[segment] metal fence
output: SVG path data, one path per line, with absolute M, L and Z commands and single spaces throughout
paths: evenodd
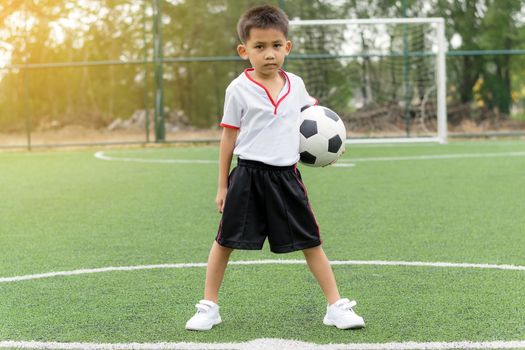
M 53 50 L 46 51 L 34 45 L 32 57 L 0 66 L 0 148 L 24 148 L 108 144 L 130 144 L 176 142 L 204 142 L 217 141 L 220 135 L 218 125 L 223 107 L 224 89 L 232 79 L 247 67 L 247 63 L 236 56 L 229 54 L 235 50 L 236 42 L 233 21 L 239 13 L 223 14 L 212 23 L 193 21 L 191 27 L 166 22 L 160 0 L 136 3 L 141 6 L 137 19 L 138 24 L 126 34 L 129 38 L 122 39 L 122 33 L 113 37 L 108 28 L 100 31 L 108 37 L 91 38 L 89 52 L 85 49 L 71 50 L 73 58 L 53 57 Z M 484 57 L 484 69 L 498 69 L 498 59 L 510 60 L 510 76 L 519 76 L 524 62 L 525 50 L 498 50 L 454 51 L 447 51 L 447 100 L 449 137 L 523 136 L 525 131 L 525 85 L 519 80 L 512 82 L 512 107 L 509 113 L 503 113 L 493 106 L 489 106 L 483 96 L 498 95 L 498 90 L 484 91 L 482 86 L 474 85 L 469 103 L 463 103 L 458 96 L 458 75 L 468 58 Z M 208 38 L 200 38 L 198 27 L 223 25 L 233 29 L 227 33 L 210 34 L 216 44 L 212 48 Z M 306 61 L 320 57 L 293 55 L 288 59 Z M 30 46 L 32 41 L 21 36 L 18 42 Z M 184 31 L 184 40 L 175 41 L 178 31 Z M 138 42 L 131 51 L 125 42 Z M 176 18 L 182 14 L 172 13 L 167 18 Z M 209 12 L 221 10 L 208 8 Z

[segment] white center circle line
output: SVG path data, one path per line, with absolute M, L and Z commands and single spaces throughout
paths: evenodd
M 292 350 L 415 350 L 421 349 L 432 350 L 465 349 L 514 349 L 525 348 L 525 340 L 497 341 L 467 341 L 445 342 L 416 342 L 366 343 L 332 344 L 317 344 L 285 339 L 270 339 L 266 338 L 236 343 L 193 343 L 189 342 L 127 343 L 109 343 L 49 342 L 0 340 L 0 348 L 36 349 L 91 350 L 122 350 L 126 349 L 149 350 L 263 350 L 271 349 Z M 176 264 L 164 264 L 110 267 L 53 272 L 0 278 L 0 283 L 9 283 L 46 278 L 118 271 L 132 271 L 153 269 L 190 268 L 206 267 L 207 263 L 180 263 Z M 510 265 L 438 262 L 401 261 L 361 260 L 349 260 L 347 261 L 331 261 L 331 265 L 368 265 L 453 268 L 468 268 L 525 271 L 525 266 L 517 265 Z M 305 260 L 287 260 L 269 259 L 271 260 L 230 261 L 228 265 L 306 265 Z
M 119 271 L 131 271 L 157 269 L 174 269 L 187 268 L 206 267 L 207 263 L 176 263 L 174 264 L 162 264 L 110 267 L 80 269 L 68 271 L 60 271 L 36 274 L 7 277 L 0 277 L 0 283 L 10 283 L 31 280 L 63 276 L 68 276 Z M 356 260 L 338 261 L 336 260 L 329 263 L 333 266 L 340 265 L 364 265 L 387 266 L 433 267 L 446 268 L 466 268 L 489 269 L 525 271 L 525 266 L 520 265 L 502 264 L 504 265 L 492 264 L 458 263 L 444 262 L 399 261 L 365 260 Z M 227 265 L 306 265 L 305 260 L 283 259 L 270 259 L 266 260 L 230 261 Z

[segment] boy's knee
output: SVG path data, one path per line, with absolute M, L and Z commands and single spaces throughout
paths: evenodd
M 214 244 L 214 248 L 221 252 L 221 253 L 226 255 L 230 255 L 234 250 L 233 248 L 226 247 L 221 245 L 217 242 L 215 240 Z
M 307 256 L 318 253 L 319 252 L 323 249 L 322 248 L 321 246 L 317 246 L 315 247 L 304 249 L 302 251 L 305 256 Z
M 231 248 L 220 246 L 223 252 L 226 254 L 230 255 L 234 250 L 235 249 Z

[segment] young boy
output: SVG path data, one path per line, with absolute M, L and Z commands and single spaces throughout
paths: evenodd
M 227 87 L 222 125 L 223 131 L 220 146 L 218 188 L 216 199 L 217 209 L 223 214 L 216 239 L 209 254 L 203 300 L 196 305 L 197 313 L 185 324 L 188 330 L 208 330 L 221 322 L 218 304 L 218 293 L 230 255 L 234 249 L 260 250 L 267 236 L 272 253 L 284 253 L 302 250 L 309 268 L 325 294 L 328 304 L 323 324 L 343 329 L 364 327 L 364 320 L 351 309 L 357 304 L 347 299 L 341 299 L 330 264 L 321 246 L 318 226 L 308 200 L 306 190 L 296 165 L 299 158 L 299 125 L 301 108 L 313 104 L 301 78 L 293 74 L 284 72 L 281 68 L 293 45 L 287 38 L 289 20 L 284 12 L 272 6 L 258 6 L 250 9 L 240 18 L 237 29 L 242 43 L 236 48 L 241 58 L 250 60 L 252 68 L 247 69 Z M 234 153 L 238 158 L 237 167 L 228 175 Z

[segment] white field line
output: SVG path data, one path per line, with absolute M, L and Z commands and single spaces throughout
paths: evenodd
M 402 342 L 380 343 L 365 343 L 331 344 L 321 345 L 292 340 L 278 339 L 257 339 L 252 341 L 237 343 L 191 343 L 185 342 L 169 343 L 165 342 L 159 343 L 74 343 L 52 342 L 20 341 L 0 341 L 0 348 L 41 349 L 86 350 L 123 350 L 127 349 L 144 350 L 271 350 L 275 349 L 284 350 L 423 350 L 470 349 L 517 349 L 525 347 L 525 341 L 501 341 L 479 342 L 464 341 L 450 342 Z
M 200 160 L 168 159 L 153 159 L 131 158 L 127 157 L 123 158 L 119 157 L 113 157 L 105 155 L 103 151 L 95 152 L 95 158 L 102 160 L 113 161 L 133 162 L 146 163 L 164 163 L 168 164 L 172 163 L 181 164 L 215 164 L 218 162 L 214 160 Z
M 497 153 L 476 153 L 454 154 L 432 155 L 408 156 L 376 157 L 367 157 L 359 158 L 341 159 L 334 166 L 343 167 L 353 166 L 353 164 L 349 165 L 345 164 L 356 162 L 390 161 L 426 160 L 453 159 L 483 158 L 502 157 L 521 157 L 525 156 L 525 152 L 501 152 Z M 113 161 L 148 163 L 182 164 L 217 164 L 216 160 L 181 159 L 148 159 L 124 157 L 115 157 L 106 155 L 102 150 L 94 154 L 95 158 L 102 160 Z
M 339 163 L 350 162 L 362 162 L 385 161 L 394 161 L 417 160 L 426 160 L 449 159 L 455 159 L 478 158 L 507 157 L 521 157 L 525 156 L 525 152 L 501 152 L 497 153 L 476 153 L 454 154 L 431 155 L 409 156 L 403 156 L 381 157 L 374 157 L 343 159 L 338 161 Z
M 18 341 L 0 341 L 0 348 L 37 349 L 90 350 L 92 349 L 107 350 L 135 349 L 140 350 L 195 350 L 199 349 L 210 350 L 265 350 L 269 349 L 292 350 L 414 350 L 418 349 L 435 350 L 458 349 L 514 349 L 525 348 L 525 341 L 503 341 L 481 342 L 462 341 L 452 342 L 422 342 L 374 343 L 334 344 L 320 345 L 293 340 L 277 339 L 256 339 L 256 340 L 240 343 L 188 343 L 184 342 L 172 343 L 66 343 L 54 342 Z M 14 282 L 28 280 L 60 276 L 65 276 L 114 271 L 127 271 L 151 269 L 205 267 L 207 263 L 183 263 L 179 264 L 167 264 L 118 267 L 110 267 L 94 269 L 86 269 L 20 276 L 0 278 L 0 283 Z M 377 261 L 332 261 L 331 265 L 363 265 L 406 266 L 495 269 L 510 270 L 525 270 L 525 266 L 436 262 Z M 229 265 L 265 265 L 274 264 L 305 265 L 305 260 L 257 260 L 255 261 L 230 261 Z
M 207 263 L 178 263 L 176 264 L 140 265 L 134 266 L 109 267 L 63 271 L 8 277 L 0 277 L 0 283 L 8 283 L 39 279 L 63 276 L 69 276 L 119 271 L 129 271 L 159 269 L 170 269 L 191 268 L 206 267 Z M 491 264 L 457 263 L 445 262 L 429 262 L 407 261 L 386 261 L 374 260 L 370 261 L 362 260 L 349 260 L 347 261 L 330 261 L 331 265 L 364 265 L 387 266 L 431 267 L 448 268 L 469 268 L 488 269 L 511 270 L 525 271 L 525 266 L 503 264 L 505 265 Z M 276 259 L 269 259 L 267 260 L 239 261 L 230 261 L 228 265 L 303 265 L 307 263 L 303 260 L 288 259 L 284 260 Z
M 356 164 L 343 162 L 339 163 L 340 162 L 332 164 L 332 166 L 337 167 L 354 167 L 355 165 Z

